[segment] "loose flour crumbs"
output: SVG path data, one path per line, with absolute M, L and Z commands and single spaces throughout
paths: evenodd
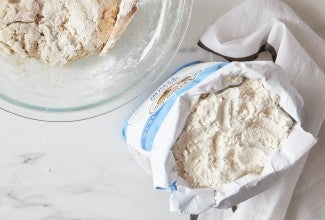
M 197 102 L 192 104 L 191 114 L 183 131 L 176 142 L 173 148 L 173 153 L 176 160 L 178 172 L 188 182 L 191 187 L 204 188 L 218 188 L 224 184 L 234 181 L 243 176 L 249 173 L 261 174 L 265 163 L 269 158 L 271 153 L 280 150 L 280 144 L 288 135 L 290 130 L 293 125 L 293 121 L 289 115 L 279 106 L 279 96 L 275 93 L 264 88 L 260 80 L 245 79 L 242 84 L 236 87 L 229 88 L 218 94 L 211 93 L 201 97 Z

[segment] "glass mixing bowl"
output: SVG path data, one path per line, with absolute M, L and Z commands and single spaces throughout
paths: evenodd
M 140 2 L 138 11 L 133 20 L 117 44 L 106 57 L 93 56 L 84 58 L 69 67 L 56 67 L 41 63 L 33 59 L 23 60 L 0 52 L 0 107 L 4 110 L 25 117 L 39 120 L 52 121 L 71 121 L 91 118 L 111 111 L 127 103 L 138 96 L 153 82 L 159 79 L 178 50 L 186 31 L 189 22 L 193 0 L 145 0 Z

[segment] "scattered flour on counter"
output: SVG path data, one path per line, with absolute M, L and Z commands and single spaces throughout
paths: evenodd
M 176 142 L 173 148 L 173 153 L 176 160 L 177 168 L 180 175 L 188 182 L 191 187 L 201 188 L 205 187 L 210 188 L 218 188 L 225 184 L 233 181 L 249 173 L 261 174 L 265 163 L 269 158 L 271 153 L 280 150 L 280 143 L 287 137 L 294 122 L 291 118 L 279 105 L 279 96 L 275 93 L 264 88 L 260 80 L 251 80 L 245 78 L 242 84 L 233 88 L 229 88 L 218 94 L 213 93 L 202 96 L 197 102 L 192 104 L 191 114 L 183 131 Z

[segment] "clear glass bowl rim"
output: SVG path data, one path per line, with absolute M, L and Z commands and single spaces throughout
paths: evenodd
M 191 15 L 193 3 L 193 0 L 184 0 L 183 9 L 174 32 L 170 39 L 178 39 L 168 43 L 164 53 L 161 57 L 161 60 L 154 66 L 152 68 L 145 78 L 130 85 L 130 87 L 114 98 L 104 99 L 96 103 L 84 106 L 68 108 L 60 108 L 56 109 L 45 108 L 27 104 L 0 94 L 0 109 L 10 113 L 21 117 L 40 121 L 59 122 L 65 122 L 78 121 L 97 117 L 117 109 L 127 104 L 135 99 L 145 92 L 149 87 L 150 83 L 156 82 L 160 79 L 175 56 L 185 36 L 189 23 Z

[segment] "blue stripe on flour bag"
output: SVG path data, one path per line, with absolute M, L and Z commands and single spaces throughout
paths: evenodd
M 162 190 L 166 190 L 177 191 L 177 184 L 176 183 L 178 182 L 174 182 L 174 183 L 166 188 L 162 187 L 156 187 L 156 189 Z
M 173 72 L 171 77 L 178 72 L 185 68 L 196 64 L 200 64 L 202 62 L 200 61 L 195 61 L 184 65 L 179 68 L 174 72 Z M 129 120 L 126 120 L 124 125 L 122 129 L 122 137 L 125 142 L 127 138 L 126 137 L 128 125 Z M 146 124 L 145 128 L 147 126 Z
M 142 134 L 141 145 L 142 149 L 143 149 L 150 152 L 156 135 L 161 125 L 161 124 L 172 107 L 179 96 L 183 93 L 189 90 L 202 81 L 210 75 L 221 68 L 228 64 L 229 63 L 223 62 L 207 68 L 201 73 L 191 82 L 180 89 L 170 96 L 164 105 L 160 107 L 160 109 L 148 119 L 145 125 L 145 127 Z

